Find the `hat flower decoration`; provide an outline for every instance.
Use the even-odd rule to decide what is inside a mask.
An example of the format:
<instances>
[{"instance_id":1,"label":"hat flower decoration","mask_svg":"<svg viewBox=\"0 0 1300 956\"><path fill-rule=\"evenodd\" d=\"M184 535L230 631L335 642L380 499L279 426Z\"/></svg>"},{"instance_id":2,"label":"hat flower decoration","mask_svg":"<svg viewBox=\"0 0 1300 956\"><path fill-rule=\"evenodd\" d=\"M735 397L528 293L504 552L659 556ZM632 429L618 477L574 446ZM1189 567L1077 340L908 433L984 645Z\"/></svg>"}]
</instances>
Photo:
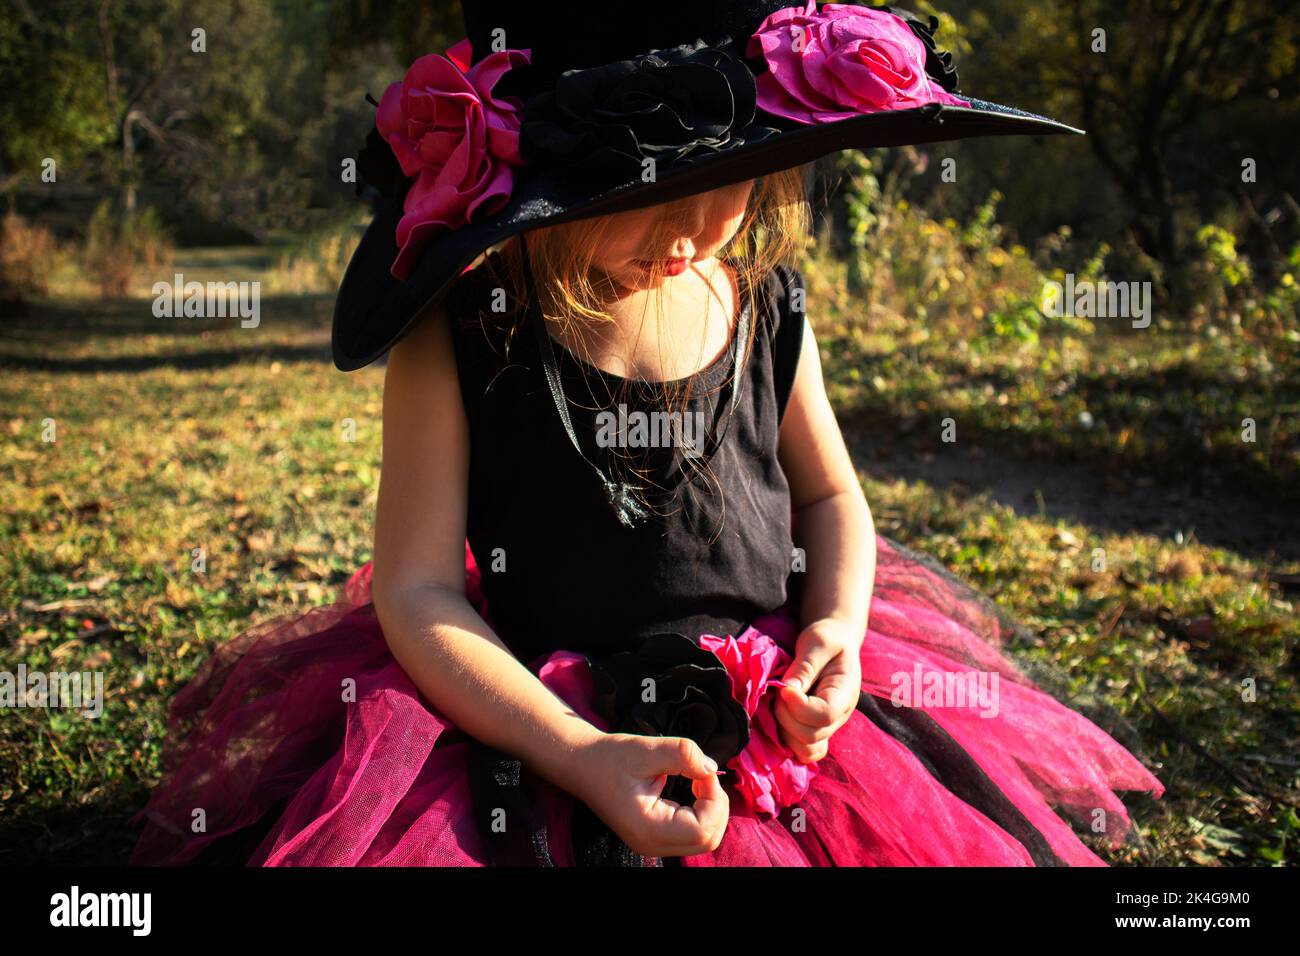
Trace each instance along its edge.
<instances>
[{"instance_id":1,"label":"hat flower decoration","mask_svg":"<svg viewBox=\"0 0 1300 956\"><path fill-rule=\"evenodd\" d=\"M357 369L381 357L484 250L527 229L653 205L797 166L840 149L925 143L986 135L1081 132L1045 117L960 94L952 57L935 44L937 21L885 6L769 0L699 0L668 18L651 10L597 18L581 3L566 17L563 0L543 5L520 0L463 1L467 36L444 53L421 56L377 103L375 126L357 160L358 190L373 189L382 202L344 277L334 314L334 360L341 370Z\"/></svg>"},{"instance_id":2,"label":"hat flower decoration","mask_svg":"<svg viewBox=\"0 0 1300 956\"><path fill-rule=\"evenodd\" d=\"M520 104L513 98L498 98L492 93L498 79L515 65L528 62L528 51L508 50L493 53L471 67L469 40L462 40L443 55L429 54L414 61L401 82L388 86L376 110L376 127L406 177L413 179L404 201L404 214L397 227L396 238L400 251L391 268L395 277L405 278L424 243L437 232L457 228L476 215L496 213L512 194L515 168L523 164L519 146Z\"/></svg>"},{"instance_id":3,"label":"hat flower decoration","mask_svg":"<svg viewBox=\"0 0 1300 956\"><path fill-rule=\"evenodd\" d=\"M866 8L848 4L826 4L819 10L812 0L803 8L788 6L767 17L749 40L747 51L750 56L761 56L768 69L756 79L759 106L766 112L805 124L830 122L877 111L920 107L933 103L967 107L971 104L948 91L957 85L950 54L937 52L930 29L884 9ZM943 64L944 73L932 79L925 69L929 55Z\"/></svg>"}]
</instances>

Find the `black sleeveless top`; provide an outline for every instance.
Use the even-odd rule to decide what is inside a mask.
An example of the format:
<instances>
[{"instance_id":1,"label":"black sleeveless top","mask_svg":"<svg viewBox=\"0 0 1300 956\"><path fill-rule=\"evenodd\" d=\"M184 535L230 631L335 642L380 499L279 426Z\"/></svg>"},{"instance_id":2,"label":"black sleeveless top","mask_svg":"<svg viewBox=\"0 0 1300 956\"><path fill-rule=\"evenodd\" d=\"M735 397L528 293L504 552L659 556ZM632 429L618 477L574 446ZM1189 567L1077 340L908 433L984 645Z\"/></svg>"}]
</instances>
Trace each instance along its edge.
<instances>
[{"instance_id":1,"label":"black sleeveless top","mask_svg":"<svg viewBox=\"0 0 1300 956\"><path fill-rule=\"evenodd\" d=\"M797 270L782 266L770 272L752 303L753 344L741 369L739 403L731 413L732 349L694 377L687 397L677 394L669 408L684 413L679 431L665 426L662 383L624 380L588 364L555 341L556 358L573 425L584 454L612 477L637 483L650 516L633 528L620 523L591 467L579 457L564 429L548 388L534 335L501 309L502 297L483 266L463 275L446 299L471 442L467 537L482 574L482 585L494 630L523 661L560 648L598 655L636 647L646 636L670 630L690 636L739 634L751 619L785 604L800 576L793 576L789 487L777 459L778 428L791 391L802 342L804 315L789 308L792 290L802 284ZM707 453L688 457L683 439ZM684 389L687 379L668 385Z\"/></svg>"}]
</instances>

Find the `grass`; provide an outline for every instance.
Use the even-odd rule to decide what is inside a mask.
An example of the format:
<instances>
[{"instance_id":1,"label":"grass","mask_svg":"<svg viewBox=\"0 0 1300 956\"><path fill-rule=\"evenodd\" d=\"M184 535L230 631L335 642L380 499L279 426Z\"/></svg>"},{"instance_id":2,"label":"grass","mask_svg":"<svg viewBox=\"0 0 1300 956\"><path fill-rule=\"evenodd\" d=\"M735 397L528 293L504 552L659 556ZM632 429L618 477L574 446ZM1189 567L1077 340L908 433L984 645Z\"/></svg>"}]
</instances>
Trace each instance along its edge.
<instances>
[{"instance_id":1,"label":"grass","mask_svg":"<svg viewBox=\"0 0 1300 956\"><path fill-rule=\"evenodd\" d=\"M262 621L328 601L354 568L370 557L370 531L379 471L382 369L337 374L328 360L329 296L264 299L261 327L242 330L234 320L154 319L147 300L52 300L0 331L0 670L103 669L107 701L97 721L46 709L9 710L0 715L0 862L122 862L134 838L126 823L156 777L168 701L215 645ZM1170 790L1162 800L1132 799L1138 838L1116 851L1098 847L1110 862L1227 865L1294 863L1300 831L1296 808L1300 697L1296 684L1295 603L1274 578L1300 567L1228 550L1016 511L981 493L882 476L865 463L863 477L881 532L933 554L1026 623L1028 635L1015 654L1056 668L1078 700L1110 706L1132 725L1137 746ZM866 330L830 295L818 321L833 395L846 421L864 410L900 420L951 409L966 440L1069 460L1110 456L1147 465L1157 457L1195 455L1196 468L1223 468L1254 488L1278 488L1294 477L1294 436L1275 423L1269 447L1237 450L1226 440L1227 418L1254 407L1262 428L1295 410L1295 354L1234 365L1230 374L1211 348L1160 336L1061 344L1054 359L1017 349L964 352L938 337L910 342L901 327ZM1159 369L1182 369L1220 382L1164 391L1152 384ZM1107 428L1085 431L1072 427L1082 403ZM1208 443L1163 426L1181 414ZM201 281L208 262L181 259L176 268ZM1106 550L1106 570L1092 570L1095 548ZM1243 701L1242 681L1254 681L1255 700Z\"/></svg>"},{"instance_id":2,"label":"grass","mask_svg":"<svg viewBox=\"0 0 1300 956\"><path fill-rule=\"evenodd\" d=\"M1018 346L970 333L970 323L947 321L910 322L890 314L867 315L845 293L844 268L821 257L810 267L810 302L836 302L822 329L830 394L838 408L858 412L886 412L906 429L930 420L937 434L939 417L951 417L959 435L975 437L982 444L1046 458L1099 462L1166 480L1193 477L1300 505L1300 333L1256 340L1226 325L1195 335L1166 322L1133 331L1123 319L1097 319L1094 334L1048 334L1032 345Z\"/></svg>"}]
</instances>

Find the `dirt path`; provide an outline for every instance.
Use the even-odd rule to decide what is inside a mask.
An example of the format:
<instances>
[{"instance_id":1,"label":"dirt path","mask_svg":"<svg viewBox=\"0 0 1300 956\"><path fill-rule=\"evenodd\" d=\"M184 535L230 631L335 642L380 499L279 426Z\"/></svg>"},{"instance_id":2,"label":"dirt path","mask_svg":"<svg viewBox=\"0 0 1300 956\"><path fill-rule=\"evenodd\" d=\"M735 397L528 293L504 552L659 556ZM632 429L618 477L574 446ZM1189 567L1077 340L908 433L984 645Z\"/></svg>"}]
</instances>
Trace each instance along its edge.
<instances>
[{"instance_id":1,"label":"dirt path","mask_svg":"<svg viewBox=\"0 0 1300 956\"><path fill-rule=\"evenodd\" d=\"M967 442L944 446L937 452L932 441L920 447L868 427L845 422L845 436L856 464L874 478L920 480L933 486L972 494L985 493L1020 514L1042 514L1052 518L1073 518L1091 527L1118 532L1139 532L1170 538L1180 531L1206 545L1223 547L1266 562L1300 561L1300 513L1226 485L1213 488L1200 485L1160 483L1142 474L1119 474L1090 467L1087 463L1058 462L990 449Z\"/></svg>"}]
</instances>

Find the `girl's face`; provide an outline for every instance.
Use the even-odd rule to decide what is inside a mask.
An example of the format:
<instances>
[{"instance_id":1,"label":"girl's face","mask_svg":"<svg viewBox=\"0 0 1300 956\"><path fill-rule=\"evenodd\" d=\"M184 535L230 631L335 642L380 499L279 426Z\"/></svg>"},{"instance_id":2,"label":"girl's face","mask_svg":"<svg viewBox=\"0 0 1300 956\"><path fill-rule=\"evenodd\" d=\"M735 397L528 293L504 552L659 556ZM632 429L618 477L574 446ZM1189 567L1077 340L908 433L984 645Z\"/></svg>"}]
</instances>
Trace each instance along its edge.
<instances>
[{"instance_id":1,"label":"girl's face","mask_svg":"<svg viewBox=\"0 0 1300 956\"><path fill-rule=\"evenodd\" d=\"M609 215L591 265L625 290L643 291L661 284L663 278L681 275L693 263L707 260L717 255L736 234L743 221L754 183L750 180L654 207Z\"/></svg>"}]
</instances>

